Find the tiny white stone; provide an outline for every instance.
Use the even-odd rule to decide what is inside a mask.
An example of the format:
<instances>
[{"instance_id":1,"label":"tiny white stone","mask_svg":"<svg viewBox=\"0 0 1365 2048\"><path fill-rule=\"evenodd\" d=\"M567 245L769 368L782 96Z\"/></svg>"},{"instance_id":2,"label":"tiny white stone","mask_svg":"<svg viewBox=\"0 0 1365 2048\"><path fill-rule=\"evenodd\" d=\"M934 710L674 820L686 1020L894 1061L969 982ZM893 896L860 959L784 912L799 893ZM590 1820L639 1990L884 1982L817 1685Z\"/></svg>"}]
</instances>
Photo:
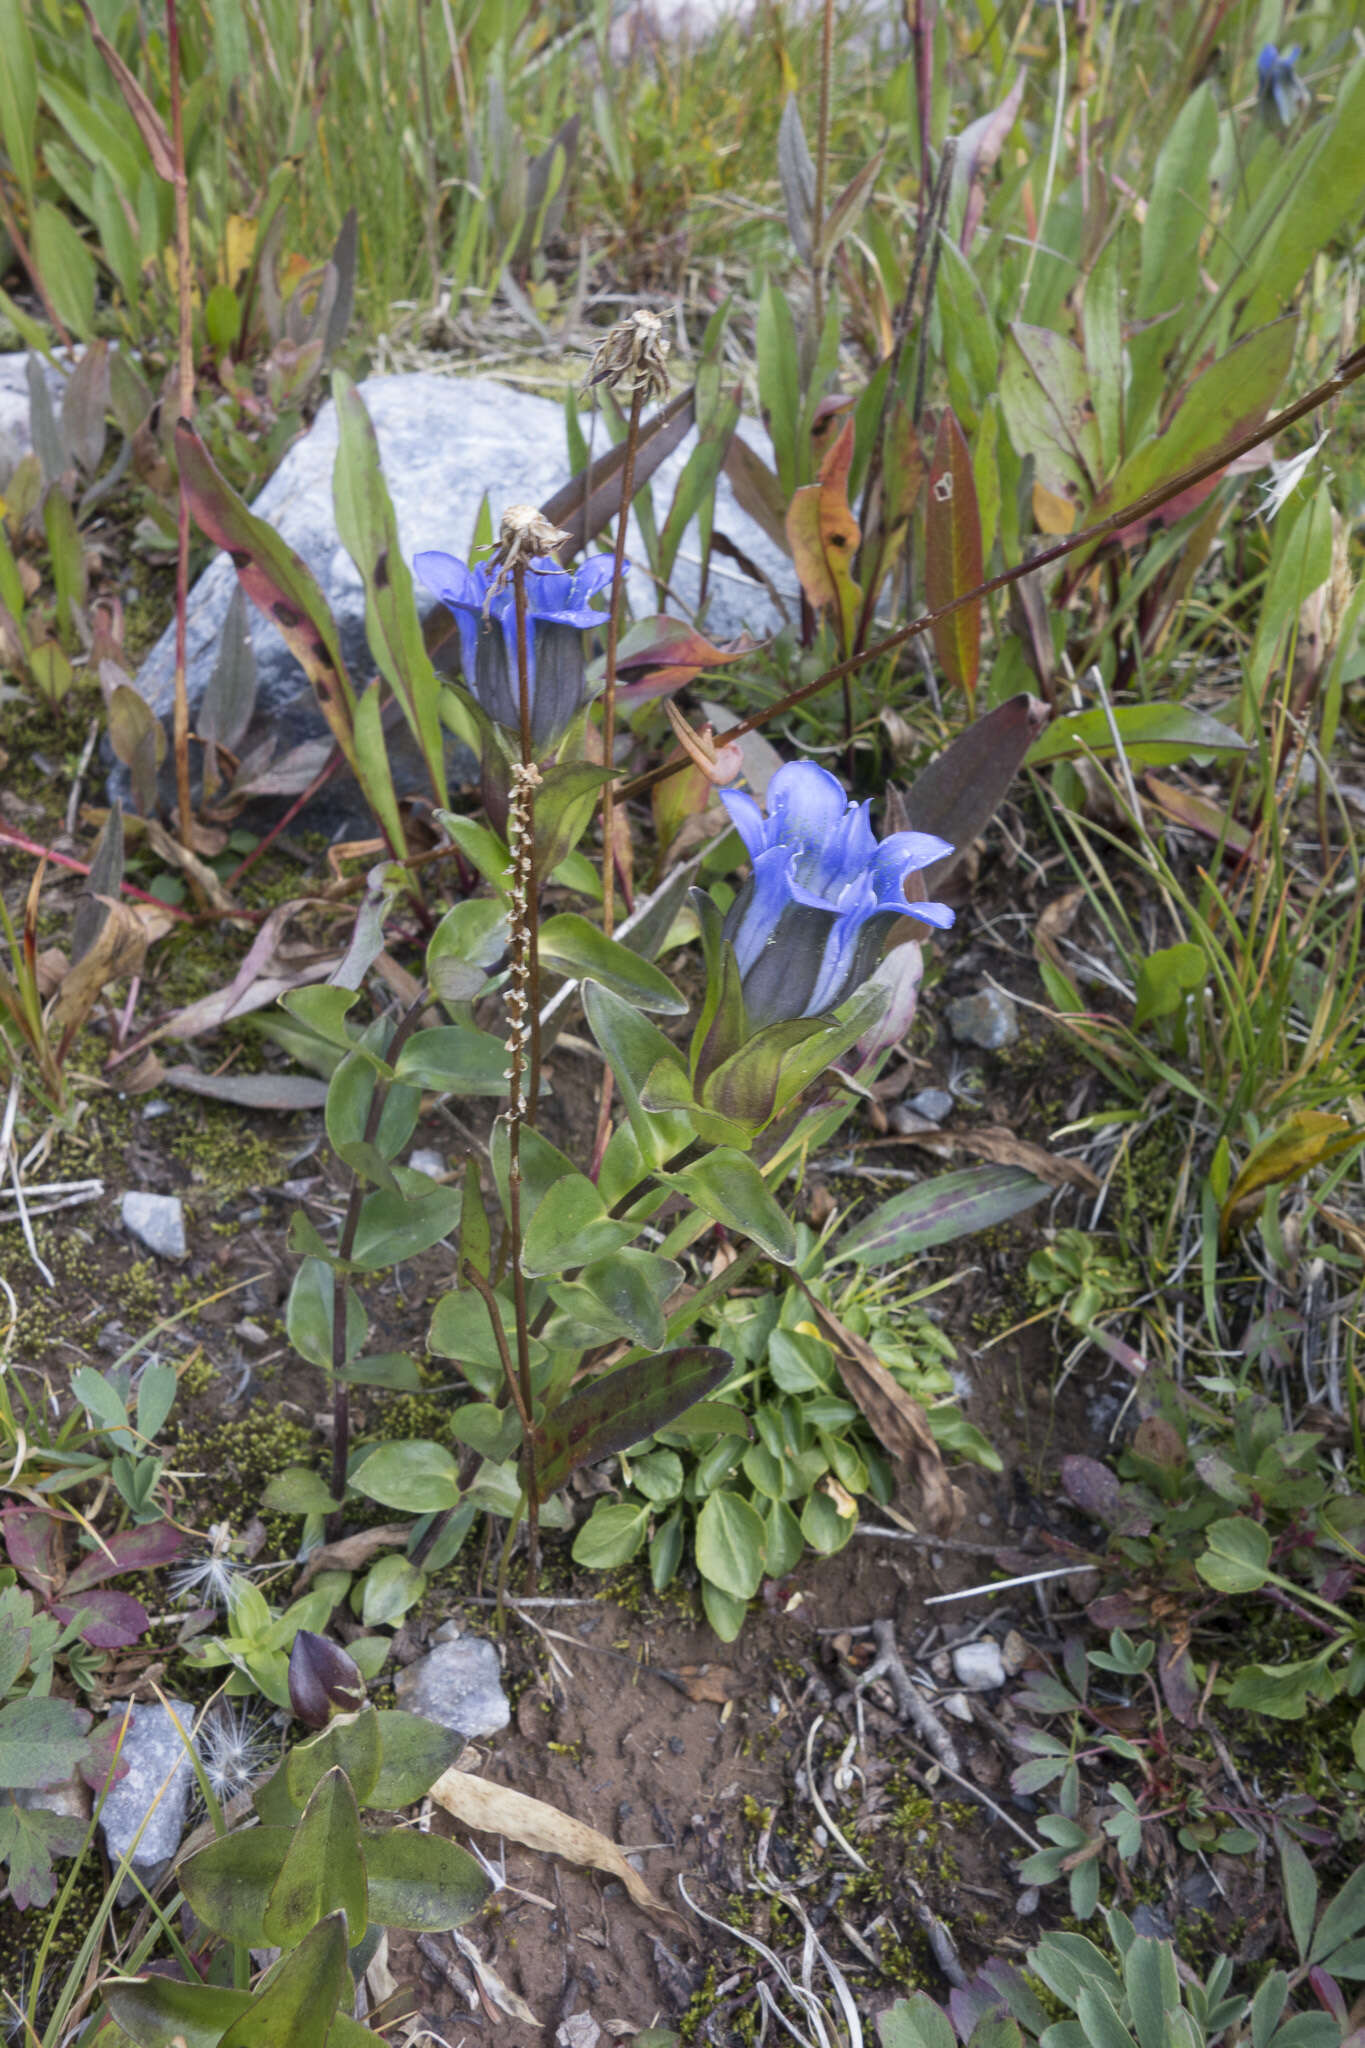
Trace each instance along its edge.
<instances>
[{"instance_id":1,"label":"tiny white stone","mask_svg":"<svg viewBox=\"0 0 1365 2048\"><path fill-rule=\"evenodd\" d=\"M173 1260L183 1260L187 1251L183 1207L178 1197L131 1190L123 1195L121 1217L124 1228L159 1256Z\"/></svg>"},{"instance_id":2,"label":"tiny white stone","mask_svg":"<svg viewBox=\"0 0 1365 2048\"><path fill-rule=\"evenodd\" d=\"M408 1164L414 1171L419 1171L432 1177L439 1177L446 1172L446 1164L444 1156L433 1148L417 1148L409 1155Z\"/></svg>"},{"instance_id":3,"label":"tiny white stone","mask_svg":"<svg viewBox=\"0 0 1365 2048\"><path fill-rule=\"evenodd\" d=\"M944 1713L961 1722L968 1722L972 1720L971 1708L963 1692L954 1692L944 1697L941 1702Z\"/></svg>"},{"instance_id":4,"label":"tiny white stone","mask_svg":"<svg viewBox=\"0 0 1365 2048\"><path fill-rule=\"evenodd\" d=\"M959 1683L968 1691L981 1692L993 1691L1004 1685L1007 1675L1000 1649L993 1639L986 1637L972 1643L962 1645L952 1651L953 1671Z\"/></svg>"}]
</instances>

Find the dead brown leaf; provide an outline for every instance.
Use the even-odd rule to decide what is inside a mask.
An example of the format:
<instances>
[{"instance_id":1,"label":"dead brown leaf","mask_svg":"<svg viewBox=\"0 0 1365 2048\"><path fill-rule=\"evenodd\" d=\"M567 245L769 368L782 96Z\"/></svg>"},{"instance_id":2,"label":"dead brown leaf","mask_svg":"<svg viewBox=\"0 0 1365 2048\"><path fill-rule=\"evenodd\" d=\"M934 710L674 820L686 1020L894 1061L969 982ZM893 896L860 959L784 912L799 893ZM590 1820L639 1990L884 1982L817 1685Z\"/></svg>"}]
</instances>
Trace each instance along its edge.
<instances>
[{"instance_id":1,"label":"dead brown leaf","mask_svg":"<svg viewBox=\"0 0 1365 2048\"><path fill-rule=\"evenodd\" d=\"M1065 892L1046 905L1039 914L1034 929L1035 943L1059 971L1066 972L1057 943L1070 929L1085 897L1084 888L1076 887Z\"/></svg>"},{"instance_id":2,"label":"dead brown leaf","mask_svg":"<svg viewBox=\"0 0 1365 2048\"><path fill-rule=\"evenodd\" d=\"M149 941L149 930L133 908L112 897L101 897L109 912L99 934L81 960L66 972L50 1008L49 1023L55 1036L69 1041L85 1022L105 985L139 973Z\"/></svg>"},{"instance_id":3,"label":"dead brown leaf","mask_svg":"<svg viewBox=\"0 0 1365 2048\"><path fill-rule=\"evenodd\" d=\"M182 845L155 818L147 817L146 832L151 846L160 858L183 871L202 893L204 898L213 909L224 915L240 915L240 911L212 868L194 852Z\"/></svg>"},{"instance_id":4,"label":"dead brown leaf","mask_svg":"<svg viewBox=\"0 0 1365 2048\"><path fill-rule=\"evenodd\" d=\"M890 1453L899 1475L912 1480L923 1502L920 1520L925 1531L938 1535L950 1534L960 1523L965 1512L965 1497L951 1482L922 1407L901 1388L867 1341L848 1328L801 1283L818 1325L834 1349L843 1383L880 1441Z\"/></svg>"},{"instance_id":5,"label":"dead brown leaf","mask_svg":"<svg viewBox=\"0 0 1365 2048\"><path fill-rule=\"evenodd\" d=\"M405 1544L411 1532L411 1523L380 1525L318 1548L310 1553L290 1597L297 1598L307 1589L317 1571L336 1569L352 1571L360 1569L382 1550Z\"/></svg>"},{"instance_id":6,"label":"dead brown leaf","mask_svg":"<svg viewBox=\"0 0 1365 2048\"><path fill-rule=\"evenodd\" d=\"M687 1924L659 1899L626 1859L619 1848L599 1832L541 1800L453 1768L446 1771L431 1788L430 1797L461 1824L480 1832L504 1835L542 1854L561 1856L574 1863L600 1870L618 1879L638 1906L676 1927L685 1928Z\"/></svg>"},{"instance_id":7,"label":"dead brown leaf","mask_svg":"<svg viewBox=\"0 0 1365 2048\"><path fill-rule=\"evenodd\" d=\"M993 1163L1020 1166L1054 1187L1073 1186L1097 1194L1101 1184L1095 1174L1081 1163L1054 1154L1043 1147L1020 1138L1004 1126L945 1131L917 1120L902 1132L903 1140L943 1158L960 1151Z\"/></svg>"},{"instance_id":8,"label":"dead brown leaf","mask_svg":"<svg viewBox=\"0 0 1365 2048\"><path fill-rule=\"evenodd\" d=\"M658 1675L693 1702L723 1705L740 1696L749 1688L739 1672L729 1667L708 1663L676 1666L673 1670L658 1667Z\"/></svg>"}]
</instances>

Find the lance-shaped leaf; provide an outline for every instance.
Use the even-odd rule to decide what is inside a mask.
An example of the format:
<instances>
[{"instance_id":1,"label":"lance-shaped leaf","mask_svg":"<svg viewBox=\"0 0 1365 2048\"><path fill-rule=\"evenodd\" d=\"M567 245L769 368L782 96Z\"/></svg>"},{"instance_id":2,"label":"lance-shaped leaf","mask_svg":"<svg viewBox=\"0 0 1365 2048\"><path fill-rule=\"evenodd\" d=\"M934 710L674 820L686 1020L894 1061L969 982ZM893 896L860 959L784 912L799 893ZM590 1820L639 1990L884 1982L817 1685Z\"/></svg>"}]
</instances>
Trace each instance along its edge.
<instances>
[{"instance_id":1,"label":"lance-shaped leaf","mask_svg":"<svg viewBox=\"0 0 1365 2048\"><path fill-rule=\"evenodd\" d=\"M318 1924L301 1943L276 1966L246 2012L223 2034L219 2048L278 2048L287 2041L289 2048L325 2048L329 2039L336 2039L333 2024L341 2000L351 1985L346 1956L347 1932L345 1916L337 1912Z\"/></svg>"},{"instance_id":2,"label":"lance-shaped leaf","mask_svg":"<svg viewBox=\"0 0 1365 2048\"><path fill-rule=\"evenodd\" d=\"M848 482L854 447L854 425L850 419L828 451L820 467L819 481L796 490L787 514L786 527L789 544L805 595L816 612L830 610L841 647L846 652L851 646L861 592L851 573L861 531L848 503Z\"/></svg>"},{"instance_id":3,"label":"lance-shaped leaf","mask_svg":"<svg viewBox=\"0 0 1365 2048\"><path fill-rule=\"evenodd\" d=\"M1020 1167L992 1166L960 1170L916 1186L877 1208L840 1242L834 1254L835 1262L851 1259L864 1266L881 1267L1001 1223L1040 1201L1049 1193L1048 1184Z\"/></svg>"},{"instance_id":4,"label":"lance-shaped leaf","mask_svg":"<svg viewBox=\"0 0 1365 2048\"><path fill-rule=\"evenodd\" d=\"M1319 1110L1299 1109L1268 1133L1254 1146L1228 1192L1220 1218L1220 1231L1224 1239L1241 1213L1267 1188L1299 1177L1365 1143L1365 1128L1353 1125L1347 1117Z\"/></svg>"},{"instance_id":5,"label":"lance-shaped leaf","mask_svg":"<svg viewBox=\"0 0 1365 2048\"><path fill-rule=\"evenodd\" d=\"M542 1503L580 1466L616 1454L671 1424L692 1405L717 1390L734 1368L729 1354L715 1347L698 1346L676 1349L617 1368L579 1387L544 1418L535 1431L536 1489Z\"/></svg>"},{"instance_id":6,"label":"lance-shaped leaf","mask_svg":"<svg viewBox=\"0 0 1365 2048\"><path fill-rule=\"evenodd\" d=\"M796 1258L796 1239L792 1225L758 1168L744 1154L732 1148L722 1147L675 1174L661 1176L670 1185L678 1188L707 1215L754 1241L767 1255L786 1265Z\"/></svg>"},{"instance_id":7,"label":"lance-shaped leaf","mask_svg":"<svg viewBox=\"0 0 1365 2048\"><path fill-rule=\"evenodd\" d=\"M663 529L659 535L657 575L661 584L669 582L685 530L692 519L700 513L704 535L710 528L708 505L713 502L714 487L739 418L741 387L727 388L719 361L706 361L699 367L695 388L695 408L698 438L679 478Z\"/></svg>"},{"instance_id":8,"label":"lance-shaped leaf","mask_svg":"<svg viewBox=\"0 0 1365 2048\"><path fill-rule=\"evenodd\" d=\"M1170 765L1194 755L1220 756L1245 752L1249 744L1231 727L1212 715L1183 704L1152 704L1121 705L1110 714L1103 708L1059 717L1037 738L1029 751L1027 765L1034 768L1053 761L1084 757L1112 758L1115 753L1115 733L1130 763L1145 766Z\"/></svg>"},{"instance_id":9,"label":"lance-shaped leaf","mask_svg":"<svg viewBox=\"0 0 1365 2048\"><path fill-rule=\"evenodd\" d=\"M335 624L313 573L264 520L254 515L215 467L198 435L183 421L176 426L176 444L181 478L195 521L210 540L228 552L244 591L276 628L308 676L334 739L354 772L357 768L354 734L355 694L343 662Z\"/></svg>"},{"instance_id":10,"label":"lance-shaped leaf","mask_svg":"<svg viewBox=\"0 0 1365 2048\"><path fill-rule=\"evenodd\" d=\"M789 232L797 253L804 262L809 262L813 248L813 223L816 177L795 94L789 94L780 120L777 147L779 177L782 188Z\"/></svg>"},{"instance_id":11,"label":"lance-shaped leaf","mask_svg":"<svg viewBox=\"0 0 1365 2048\"><path fill-rule=\"evenodd\" d=\"M186 1540L182 1532L167 1521L139 1525L110 1535L104 1539L101 1548L88 1554L66 1578L64 1590L68 1594L80 1591L119 1574L152 1570L174 1561L182 1553Z\"/></svg>"},{"instance_id":12,"label":"lance-shaped leaf","mask_svg":"<svg viewBox=\"0 0 1365 2048\"><path fill-rule=\"evenodd\" d=\"M216 2048L228 2028L251 2008L252 1993L196 1983L183 1983L159 1975L139 1980L112 1981L104 1986L105 2005L124 2035L143 2048L209 2048Z\"/></svg>"},{"instance_id":13,"label":"lance-shaped leaf","mask_svg":"<svg viewBox=\"0 0 1365 2048\"><path fill-rule=\"evenodd\" d=\"M543 503L539 510L551 522L572 536L565 553L571 556L613 521L619 512L625 453L624 443L606 452ZM678 446L694 423L694 394L690 388L669 401L640 429L634 469L634 488L638 494L664 460Z\"/></svg>"},{"instance_id":14,"label":"lance-shaped leaf","mask_svg":"<svg viewBox=\"0 0 1365 2048\"><path fill-rule=\"evenodd\" d=\"M930 471L926 508L926 596L930 610L936 611L980 585L983 579L982 533L971 455L952 407L946 407L940 419ZM979 599L936 621L931 631L938 659L949 681L966 693L970 708L974 703L978 677L982 603Z\"/></svg>"},{"instance_id":15,"label":"lance-shaped leaf","mask_svg":"<svg viewBox=\"0 0 1365 2048\"><path fill-rule=\"evenodd\" d=\"M1029 750L1047 724L1047 707L1038 699L1020 693L975 722L930 763L905 796L904 805L909 828L942 837L955 851L922 871L923 884L929 897L991 820Z\"/></svg>"},{"instance_id":16,"label":"lance-shaped leaf","mask_svg":"<svg viewBox=\"0 0 1365 2048\"><path fill-rule=\"evenodd\" d=\"M539 932L541 962L573 978L591 977L642 1009L676 1015L685 1013L689 1005L660 970L577 913L565 912L546 920Z\"/></svg>"},{"instance_id":17,"label":"lance-shaped leaf","mask_svg":"<svg viewBox=\"0 0 1365 2048\"><path fill-rule=\"evenodd\" d=\"M438 709L439 687L423 638L414 598L412 576L400 544L397 523L383 474L377 437L363 400L353 381L339 369L332 378L339 434L332 486L338 533L364 582L366 636L373 658L398 701L422 753L438 802L448 804L442 727Z\"/></svg>"},{"instance_id":18,"label":"lance-shaped leaf","mask_svg":"<svg viewBox=\"0 0 1365 2048\"><path fill-rule=\"evenodd\" d=\"M221 1837L187 1859L178 1871L182 1889L194 1912L206 1925L231 1942L252 1946L266 1946L265 1915L271 1892L285 1862L293 1832L292 1827L256 1827Z\"/></svg>"},{"instance_id":19,"label":"lance-shaped leaf","mask_svg":"<svg viewBox=\"0 0 1365 2048\"><path fill-rule=\"evenodd\" d=\"M359 1817L354 1794L341 1768L333 1767L317 1785L291 1837L285 1860L272 1887L263 1920L267 1943L285 1949L296 1947L312 1928L337 1910L345 1915L348 1945L354 1946L366 1930L366 1864L361 1845Z\"/></svg>"},{"instance_id":20,"label":"lance-shaped leaf","mask_svg":"<svg viewBox=\"0 0 1365 2048\"><path fill-rule=\"evenodd\" d=\"M368 1874L370 1915L375 1924L429 1933L446 1931L471 1918L483 1906L493 1887L479 1863L465 1850L435 1834L425 1835L404 1828L381 1833L367 1831L363 1841Z\"/></svg>"}]
</instances>

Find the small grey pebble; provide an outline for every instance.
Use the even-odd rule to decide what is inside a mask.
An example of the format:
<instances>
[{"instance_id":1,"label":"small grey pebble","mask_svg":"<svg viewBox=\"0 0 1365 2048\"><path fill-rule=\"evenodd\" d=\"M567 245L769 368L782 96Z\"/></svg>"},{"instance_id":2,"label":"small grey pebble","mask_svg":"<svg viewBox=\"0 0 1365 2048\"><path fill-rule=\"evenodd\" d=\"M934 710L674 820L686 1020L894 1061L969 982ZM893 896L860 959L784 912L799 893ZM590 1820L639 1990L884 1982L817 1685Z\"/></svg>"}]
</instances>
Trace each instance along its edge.
<instances>
[{"instance_id":1,"label":"small grey pebble","mask_svg":"<svg viewBox=\"0 0 1365 2048\"><path fill-rule=\"evenodd\" d=\"M916 1115L935 1123L940 1123L952 1113L955 1098L947 1091L939 1088L928 1088L920 1091L909 1100L908 1106Z\"/></svg>"},{"instance_id":2,"label":"small grey pebble","mask_svg":"<svg viewBox=\"0 0 1365 2048\"><path fill-rule=\"evenodd\" d=\"M1019 1035L1018 1011L1013 999L1006 993L988 986L969 996L957 998L948 1005L947 1018L950 1031L958 1042L973 1045L987 1051L999 1051L1015 1041Z\"/></svg>"},{"instance_id":3,"label":"small grey pebble","mask_svg":"<svg viewBox=\"0 0 1365 2048\"><path fill-rule=\"evenodd\" d=\"M443 1154L433 1148L417 1148L410 1154L407 1162L410 1168L433 1177L439 1177L446 1172L446 1162Z\"/></svg>"},{"instance_id":4,"label":"small grey pebble","mask_svg":"<svg viewBox=\"0 0 1365 2048\"><path fill-rule=\"evenodd\" d=\"M982 1692L995 1690L1004 1685L1007 1675L1000 1648L992 1638L984 1637L975 1642L961 1645L952 1651L952 1667L959 1684L969 1691Z\"/></svg>"},{"instance_id":5,"label":"small grey pebble","mask_svg":"<svg viewBox=\"0 0 1365 2048\"><path fill-rule=\"evenodd\" d=\"M668 1738L668 1746L671 1753L676 1756L684 1755L686 1746L682 1738L675 1735Z\"/></svg>"},{"instance_id":6,"label":"small grey pebble","mask_svg":"<svg viewBox=\"0 0 1365 2048\"><path fill-rule=\"evenodd\" d=\"M124 1193L121 1206L121 1220L125 1229L158 1256L177 1261L185 1259L187 1250L183 1206L177 1197L138 1191Z\"/></svg>"}]
</instances>

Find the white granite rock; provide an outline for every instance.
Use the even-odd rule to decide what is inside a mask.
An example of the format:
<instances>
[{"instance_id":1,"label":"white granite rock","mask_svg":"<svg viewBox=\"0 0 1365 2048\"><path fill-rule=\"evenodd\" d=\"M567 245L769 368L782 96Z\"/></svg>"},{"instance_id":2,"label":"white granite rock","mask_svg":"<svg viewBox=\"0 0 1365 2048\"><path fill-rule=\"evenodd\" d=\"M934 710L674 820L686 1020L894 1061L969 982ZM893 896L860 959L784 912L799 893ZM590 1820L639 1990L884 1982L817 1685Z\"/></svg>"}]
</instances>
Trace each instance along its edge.
<instances>
[{"instance_id":1,"label":"white granite rock","mask_svg":"<svg viewBox=\"0 0 1365 2048\"><path fill-rule=\"evenodd\" d=\"M951 1653L953 1672L959 1684L969 1692L986 1692L996 1690L1003 1686L1007 1675L999 1646L988 1636L977 1641L957 1647Z\"/></svg>"},{"instance_id":2,"label":"white granite rock","mask_svg":"<svg viewBox=\"0 0 1365 2048\"><path fill-rule=\"evenodd\" d=\"M184 1259L187 1249L183 1207L178 1197L131 1190L122 1197L121 1218L124 1228L158 1256L176 1261Z\"/></svg>"},{"instance_id":3,"label":"white granite rock","mask_svg":"<svg viewBox=\"0 0 1365 2048\"><path fill-rule=\"evenodd\" d=\"M476 1636L467 1635L437 1643L424 1657L397 1673L393 1686L400 1705L407 1711L420 1714L466 1739L490 1736L508 1725L511 1709L502 1688L500 1661L492 1644Z\"/></svg>"},{"instance_id":4,"label":"white granite rock","mask_svg":"<svg viewBox=\"0 0 1365 2048\"><path fill-rule=\"evenodd\" d=\"M546 501L571 476L561 405L486 379L463 379L418 372L371 377L359 387L375 429L405 558L426 547L465 557L485 491L496 523L508 505ZM363 581L338 537L332 505L332 475L337 449L337 412L329 399L308 434L295 444L252 505L311 568L338 622L343 657L358 683L374 670L365 635ZM249 628L258 671L257 707L248 739L273 731L280 750L327 734L308 681L278 633L255 607L250 607ZM227 554L218 555L190 592L187 627L189 697L193 716L214 667L226 612L238 579ZM718 554L711 563L706 629L718 641L733 637L746 625L759 638L775 630L781 619L766 591ZM724 477L718 487L715 523L772 581L797 616L797 583L791 562L739 508ZM159 716L168 717L173 698L174 631L170 626L143 662L137 685ZM696 435L690 434L656 472L652 486L660 525ZM658 610L637 530L632 535L631 603L637 617ZM695 527L686 535L672 581L684 605L695 600L700 582ZM400 788L424 786L420 767L410 762L394 769ZM744 421L743 435L771 460L763 429ZM452 780L474 779L467 754L458 773L452 761ZM435 601L419 586L417 603L424 616Z\"/></svg>"},{"instance_id":5,"label":"white granite rock","mask_svg":"<svg viewBox=\"0 0 1365 2048\"><path fill-rule=\"evenodd\" d=\"M170 1711L159 1703L134 1705L119 1755L128 1772L109 1789L100 1817L109 1860L116 1865L143 1829L130 1865L145 1881L153 1881L180 1846L193 1779L190 1761ZM168 1703L185 1731L193 1725L194 1709L183 1701L172 1700ZM124 1708L114 1707L110 1722L116 1728L122 1723Z\"/></svg>"}]
</instances>

